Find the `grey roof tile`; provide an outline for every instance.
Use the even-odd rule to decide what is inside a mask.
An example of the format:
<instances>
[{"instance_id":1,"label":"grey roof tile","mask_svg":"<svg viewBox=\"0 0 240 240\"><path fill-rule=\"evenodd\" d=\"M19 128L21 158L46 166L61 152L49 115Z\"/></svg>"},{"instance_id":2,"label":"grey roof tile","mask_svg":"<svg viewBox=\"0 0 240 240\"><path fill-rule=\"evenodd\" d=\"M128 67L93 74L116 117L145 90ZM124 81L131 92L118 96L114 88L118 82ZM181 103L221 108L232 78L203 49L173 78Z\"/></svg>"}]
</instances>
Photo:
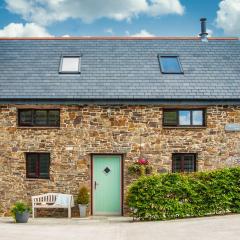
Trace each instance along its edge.
<instances>
[{"instance_id":1,"label":"grey roof tile","mask_svg":"<svg viewBox=\"0 0 240 240\"><path fill-rule=\"evenodd\" d=\"M240 99L240 40L212 40L206 43L199 40L101 40L86 39L88 40L0 40L0 99L23 98L48 98L52 99L56 98L67 99L75 98L82 99L204 99ZM165 75L161 73L158 61L158 54L178 54L185 74L177 75ZM58 73L61 55L81 54L81 74L71 75Z\"/></svg>"}]
</instances>

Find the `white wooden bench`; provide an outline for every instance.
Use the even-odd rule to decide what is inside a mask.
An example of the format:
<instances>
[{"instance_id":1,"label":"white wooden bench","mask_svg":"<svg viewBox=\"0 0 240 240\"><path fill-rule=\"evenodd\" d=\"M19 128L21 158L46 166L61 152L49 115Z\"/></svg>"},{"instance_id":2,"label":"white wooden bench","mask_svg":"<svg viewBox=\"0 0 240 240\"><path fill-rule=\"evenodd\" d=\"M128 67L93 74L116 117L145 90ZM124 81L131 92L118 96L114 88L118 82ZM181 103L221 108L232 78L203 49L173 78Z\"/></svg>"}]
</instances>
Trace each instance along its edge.
<instances>
[{"instance_id":1,"label":"white wooden bench","mask_svg":"<svg viewBox=\"0 0 240 240\"><path fill-rule=\"evenodd\" d=\"M68 210L68 218L71 218L71 209L74 205L74 201L73 196L69 194L55 193L48 193L46 194L39 195L35 196L32 196L32 215L33 219L36 215L35 213L35 209L39 209L48 208L48 209L55 208L67 208Z\"/></svg>"}]
</instances>

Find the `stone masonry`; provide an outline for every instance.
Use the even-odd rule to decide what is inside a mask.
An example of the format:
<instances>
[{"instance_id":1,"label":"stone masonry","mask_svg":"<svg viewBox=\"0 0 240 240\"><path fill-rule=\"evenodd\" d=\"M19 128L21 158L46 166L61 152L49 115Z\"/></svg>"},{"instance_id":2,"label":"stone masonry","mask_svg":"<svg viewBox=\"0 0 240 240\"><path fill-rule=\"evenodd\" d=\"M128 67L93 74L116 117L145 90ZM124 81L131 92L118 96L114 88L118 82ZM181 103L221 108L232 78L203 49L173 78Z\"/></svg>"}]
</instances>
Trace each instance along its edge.
<instances>
[{"instance_id":1,"label":"stone masonry","mask_svg":"<svg viewBox=\"0 0 240 240\"><path fill-rule=\"evenodd\" d=\"M240 106L208 106L206 116L208 126L197 128L163 128L162 123L162 105L143 105L139 106L127 105L87 105L82 106L74 105L59 105L55 106L45 105L38 106L0 105L0 206L2 214L9 215L9 209L14 202L20 200L31 202L31 196L49 192L72 193L75 197L82 184L91 188L91 153L112 153L123 154L124 162L124 192L126 196L127 187L132 180L128 173L127 169L130 164L137 160L140 154L140 133L142 137L142 153L152 164L155 172L171 171L172 153L197 153L197 170L201 171L239 164L240 154L240 132L226 132L224 128L226 123L240 123ZM17 127L17 108L31 107L38 108L60 108L61 116L60 128L42 128ZM25 152L51 152L50 180L26 179L26 165ZM72 214L77 216L77 210Z\"/></svg>"}]
</instances>

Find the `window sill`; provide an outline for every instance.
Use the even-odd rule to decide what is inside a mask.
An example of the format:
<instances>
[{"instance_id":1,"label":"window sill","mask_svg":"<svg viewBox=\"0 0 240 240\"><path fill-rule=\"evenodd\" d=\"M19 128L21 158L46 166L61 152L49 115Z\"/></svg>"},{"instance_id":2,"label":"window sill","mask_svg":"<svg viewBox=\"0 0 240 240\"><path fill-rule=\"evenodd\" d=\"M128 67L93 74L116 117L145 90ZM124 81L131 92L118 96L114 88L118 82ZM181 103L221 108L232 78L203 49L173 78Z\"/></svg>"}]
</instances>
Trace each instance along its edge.
<instances>
[{"instance_id":1,"label":"window sill","mask_svg":"<svg viewBox=\"0 0 240 240\"><path fill-rule=\"evenodd\" d=\"M31 181L29 182L34 181L50 181L50 178L46 179L40 178L25 178L25 181Z\"/></svg>"},{"instance_id":2,"label":"window sill","mask_svg":"<svg viewBox=\"0 0 240 240\"><path fill-rule=\"evenodd\" d=\"M182 126L179 127L173 126L163 126L163 129L181 129L188 130L201 129L205 129L208 127L206 126L201 126L197 127L191 126L188 127L184 126L180 127Z\"/></svg>"},{"instance_id":3,"label":"window sill","mask_svg":"<svg viewBox=\"0 0 240 240\"><path fill-rule=\"evenodd\" d=\"M45 126L40 127L42 126L17 126L17 129L37 129L35 130L41 129L39 130L46 129L60 129L60 127L58 127L52 126L54 127L48 126L43 127Z\"/></svg>"}]
</instances>

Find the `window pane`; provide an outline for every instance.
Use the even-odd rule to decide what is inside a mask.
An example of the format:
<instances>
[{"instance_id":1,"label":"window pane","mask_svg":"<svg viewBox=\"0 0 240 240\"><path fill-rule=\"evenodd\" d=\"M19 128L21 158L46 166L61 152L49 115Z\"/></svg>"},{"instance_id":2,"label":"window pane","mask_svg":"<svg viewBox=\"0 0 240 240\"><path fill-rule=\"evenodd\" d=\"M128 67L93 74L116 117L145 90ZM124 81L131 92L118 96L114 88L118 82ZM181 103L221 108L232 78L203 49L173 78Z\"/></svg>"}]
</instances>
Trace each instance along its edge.
<instances>
[{"instance_id":1,"label":"window pane","mask_svg":"<svg viewBox=\"0 0 240 240\"><path fill-rule=\"evenodd\" d=\"M40 126L44 126L47 125L47 111L45 110L36 110L35 113L35 124Z\"/></svg>"},{"instance_id":2,"label":"window pane","mask_svg":"<svg viewBox=\"0 0 240 240\"><path fill-rule=\"evenodd\" d=\"M39 161L40 161L39 165L40 171L40 178L49 178L49 171L50 155L48 154L40 154L39 157Z\"/></svg>"},{"instance_id":3,"label":"window pane","mask_svg":"<svg viewBox=\"0 0 240 240\"><path fill-rule=\"evenodd\" d=\"M48 124L51 126L59 126L59 117L60 113L59 110L49 110L48 115Z\"/></svg>"},{"instance_id":4,"label":"window pane","mask_svg":"<svg viewBox=\"0 0 240 240\"><path fill-rule=\"evenodd\" d=\"M38 158L37 154L27 154L27 177L37 177L37 162Z\"/></svg>"},{"instance_id":5,"label":"window pane","mask_svg":"<svg viewBox=\"0 0 240 240\"><path fill-rule=\"evenodd\" d=\"M182 71L179 64L178 57L160 57L161 69L163 73L181 73Z\"/></svg>"},{"instance_id":6,"label":"window pane","mask_svg":"<svg viewBox=\"0 0 240 240\"><path fill-rule=\"evenodd\" d=\"M79 57L63 57L62 60L61 71L64 72L79 72L79 59L80 61Z\"/></svg>"},{"instance_id":7,"label":"window pane","mask_svg":"<svg viewBox=\"0 0 240 240\"><path fill-rule=\"evenodd\" d=\"M191 123L191 119L190 115L191 117L190 111L179 111L179 125L190 125Z\"/></svg>"},{"instance_id":8,"label":"window pane","mask_svg":"<svg viewBox=\"0 0 240 240\"><path fill-rule=\"evenodd\" d=\"M32 123L32 110L19 110L20 112L19 111L19 116L20 120L19 118L19 124L22 125L31 125Z\"/></svg>"},{"instance_id":9,"label":"window pane","mask_svg":"<svg viewBox=\"0 0 240 240\"><path fill-rule=\"evenodd\" d=\"M185 155L184 158L184 171L187 172L194 172L195 170L195 159L194 155Z\"/></svg>"},{"instance_id":10,"label":"window pane","mask_svg":"<svg viewBox=\"0 0 240 240\"><path fill-rule=\"evenodd\" d=\"M175 111L164 111L163 116L163 122L165 126L176 126L177 124L177 112Z\"/></svg>"},{"instance_id":11,"label":"window pane","mask_svg":"<svg viewBox=\"0 0 240 240\"><path fill-rule=\"evenodd\" d=\"M195 125L203 125L203 111L201 110L195 110L193 111L192 112L192 124Z\"/></svg>"},{"instance_id":12,"label":"window pane","mask_svg":"<svg viewBox=\"0 0 240 240\"><path fill-rule=\"evenodd\" d=\"M195 154L190 154L186 153L186 154L181 153L179 154L175 154L173 155L172 170L174 172L194 172L196 169L196 158Z\"/></svg>"},{"instance_id":13,"label":"window pane","mask_svg":"<svg viewBox=\"0 0 240 240\"><path fill-rule=\"evenodd\" d=\"M181 155L173 155L173 159L172 170L174 172L181 172Z\"/></svg>"}]
</instances>

